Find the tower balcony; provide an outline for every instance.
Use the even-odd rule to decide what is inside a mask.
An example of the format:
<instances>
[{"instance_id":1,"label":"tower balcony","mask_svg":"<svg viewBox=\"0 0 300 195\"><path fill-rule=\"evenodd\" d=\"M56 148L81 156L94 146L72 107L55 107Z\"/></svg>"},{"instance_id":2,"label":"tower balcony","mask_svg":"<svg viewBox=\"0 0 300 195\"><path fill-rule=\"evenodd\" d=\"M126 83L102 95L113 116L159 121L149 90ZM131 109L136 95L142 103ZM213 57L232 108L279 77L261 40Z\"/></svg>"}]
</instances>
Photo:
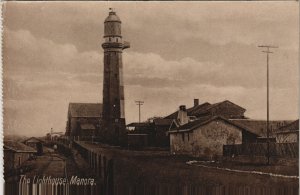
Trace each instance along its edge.
<instances>
[{"instance_id":1,"label":"tower balcony","mask_svg":"<svg viewBox=\"0 0 300 195\"><path fill-rule=\"evenodd\" d=\"M102 44L102 47L103 49L116 48L122 49L123 47L123 43L111 42L106 42Z\"/></svg>"},{"instance_id":2,"label":"tower balcony","mask_svg":"<svg viewBox=\"0 0 300 195\"><path fill-rule=\"evenodd\" d=\"M111 42L106 42L102 44L102 48L105 49L115 48L120 49L125 49L130 48L130 43L126 41L123 42L125 43Z\"/></svg>"}]
</instances>

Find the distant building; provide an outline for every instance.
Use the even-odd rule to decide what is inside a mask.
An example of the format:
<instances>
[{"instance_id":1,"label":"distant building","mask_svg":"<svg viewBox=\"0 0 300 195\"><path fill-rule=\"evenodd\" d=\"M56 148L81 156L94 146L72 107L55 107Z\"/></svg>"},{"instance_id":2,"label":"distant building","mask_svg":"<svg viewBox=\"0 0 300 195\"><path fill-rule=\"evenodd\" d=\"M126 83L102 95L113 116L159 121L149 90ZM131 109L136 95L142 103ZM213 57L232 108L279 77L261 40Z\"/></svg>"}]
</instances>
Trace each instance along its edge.
<instances>
[{"instance_id":1,"label":"distant building","mask_svg":"<svg viewBox=\"0 0 300 195\"><path fill-rule=\"evenodd\" d=\"M40 155L44 154L43 153L43 147L44 141L35 137L30 137L32 138L29 138L23 141L24 144L31 147L36 149L37 150L37 154Z\"/></svg>"},{"instance_id":2,"label":"distant building","mask_svg":"<svg viewBox=\"0 0 300 195\"><path fill-rule=\"evenodd\" d=\"M213 117L203 117L192 122L187 123L183 125L169 131L170 137L170 148L172 154L183 154L190 155L196 157L203 157L210 158L223 155L223 145L241 144L245 142L255 142L258 135L251 131L251 130L241 126L220 116L215 116Z\"/></svg>"},{"instance_id":3,"label":"distant building","mask_svg":"<svg viewBox=\"0 0 300 195\"><path fill-rule=\"evenodd\" d=\"M37 152L34 148L28 146L20 142L12 141L4 141L4 171L5 175L12 171L16 171L16 169L20 168L25 161L26 161Z\"/></svg>"},{"instance_id":4,"label":"distant building","mask_svg":"<svg viewBox=\"0 0 300 195\"><path fill-rule=\"evenodd\" d=\"M153 126L152 128L152 123L148 122L144 122L138 123L139 122L135 122L131 123L127 125L126 124L127 131L128 129L128 133L148 133L152 130Z\"/></svg>"},{"instance_id":5,"label":"distant building","mask_svg":"<svg viewBox=\"0 0 300 195\"><path fill-rule=\"evenodd\" d=\"M281 143L294 143L299 142L299 119L287 125L283 126L279 128L275 131L276 138L276 142Z\"/></svg>"},{"instance_id":6,"label":"distant building","mask_svg":"<svg viewBox=\"0 0 300 195\"><path fill-rule=\"evenodd\" d=\"M70 103L68 109L68 118L66 128L66 136L72 136L70 137L79 136L89 136L96 135L96 131L100 130L100 125L102 117L102 104L98 103Z\"/></svg>"},{"instance_id":7,"label":"distant building","mask_svg":"<svg viewBox=\"0 0 300 195\"><path fill-rule=\"evenodd\" d=\"M152 142L153 142L155 146L165 147L169 147L170 145L170 141L168 132L173 121L174 120L168 119L164 119L158 118L153 120L154 130L154 134L152 134Z\"/></svg>"},{"instance_id":8,"label":"distant building","mask_svg":"<svg viewBox=\"0 0 300 195\"><path fill-rule=\"evenodd\" d=\"M155 118L147 122L137 123L131 123L127 125L128 133L128 138L130 135L130 140L136 139L143 140L145 139L145 135L147 135L147 146L160 147L169 147L169 141L168 130L169 130L173 120L171 119ZM138 136L133 137L132 133L133 134L138 134L143 136L143 138L138 138Z\"/></svg>"},{"instance_id":9,"label":"distant building","mask_svg":"<svg viewBox=\"0 0 300 195\"><path fill-rule=\"evenodd\" d=\"M204 103L199 105L199 101L198 99L194 99L194 106L190 108L186 109L189 120L195 120L195 118L205 117L212 116L221 116L228 119L245 119L244 113L247 110L227 100L217 103L211 104L207 102ZM179 110L165 117L167 119L177 119Z\"/></svg>"}]
</instances>

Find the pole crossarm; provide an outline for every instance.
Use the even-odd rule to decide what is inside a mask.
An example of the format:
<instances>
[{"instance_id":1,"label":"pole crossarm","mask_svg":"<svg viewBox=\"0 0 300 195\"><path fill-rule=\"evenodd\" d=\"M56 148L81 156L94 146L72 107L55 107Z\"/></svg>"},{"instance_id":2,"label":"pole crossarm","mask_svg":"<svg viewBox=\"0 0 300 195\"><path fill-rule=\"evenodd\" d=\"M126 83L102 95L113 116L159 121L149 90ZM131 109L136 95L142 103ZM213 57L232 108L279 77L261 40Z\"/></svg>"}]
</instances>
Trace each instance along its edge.
<instances>
[{"instance_id":1,"label":"pole crossarm","mask_svg":"<svg viewBox=\"0 0 300 195\"><path fill-rule=\"evenodd\" d=\"M261 51L264 53L273 53L275 52L265 51Z\"/></svg>"},{"instance_id":2,"label":"pole crossarm","mask_svg":"<svg viewBox=\"0 0 300 195\"><path fill-rule=\"evenodd\" d=\"M139 124L141 121L141 107L144 103L144 101L137 100L135 101L136 105L140 106L139 107Z\"/></svg>"}]
</instances>

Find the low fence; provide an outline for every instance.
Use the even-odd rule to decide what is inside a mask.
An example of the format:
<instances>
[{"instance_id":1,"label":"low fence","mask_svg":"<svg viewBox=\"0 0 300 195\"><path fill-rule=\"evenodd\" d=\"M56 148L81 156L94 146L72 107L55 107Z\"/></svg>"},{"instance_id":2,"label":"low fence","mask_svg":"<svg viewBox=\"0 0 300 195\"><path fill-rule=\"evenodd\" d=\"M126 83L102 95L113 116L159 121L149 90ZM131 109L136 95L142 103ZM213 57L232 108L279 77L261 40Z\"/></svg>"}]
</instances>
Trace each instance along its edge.
<instances>
[{"instance_id":1,"label":"low fence","mask_svg":"<svg viewBox=\"0 0 300 195\"><path fill-rule=\"evenodd\" d=\"M233 145L224 145L223 148L223 156L241 155L254 156L266 156L268 152L267 147L267 143L243 143L245 144ZM299 147L298 143L270 143L269 151L269 155L274 157L293 158L298 158L299 154Z\"/></svg>"},{"instance_id":2,"label":"low fence","mask_svg":"<svg viewBox=\"0 0 300 195\"><path fill-rule=\"evenodd\" d=\"M100 152L99 150L95 150L91 148L87 148L83 146L78 142L74 141L73 144L73 148L78 151L82 158L84 158L87 163L88 163L89 167L90 168L94 171L97 177L97 178L101 180L101 193L99 194L108 195L113 195L114 193L114 187L113 189L114 181L114 159L111 158L105 154Z\"/></svg>"}]
</instances>

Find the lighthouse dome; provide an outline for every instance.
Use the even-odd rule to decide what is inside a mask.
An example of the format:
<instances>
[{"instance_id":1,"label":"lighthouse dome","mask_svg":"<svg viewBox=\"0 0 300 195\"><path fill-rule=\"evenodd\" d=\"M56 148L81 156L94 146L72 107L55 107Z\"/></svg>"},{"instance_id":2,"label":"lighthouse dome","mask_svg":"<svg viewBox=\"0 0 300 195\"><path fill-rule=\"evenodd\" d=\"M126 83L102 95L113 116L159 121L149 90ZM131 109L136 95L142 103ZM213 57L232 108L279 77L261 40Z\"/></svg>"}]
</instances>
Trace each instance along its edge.
<instances>
[{"instance_id":1,"label":"lighthouse dome","mask_svg":"<svg viewBox=\"0 0 300 195\"><path fill-rule=\"evenodd\" d=\"M120 18L117 16L115 11L111 11L110 10L109 15L105 20L105 24L107 22L121 22Z\"/></svg>"},{"instance_id":2,"label":"lighthouse dome","mask_svg":"<svg viewBox=\"0 0 300 195\"><path fill-rule=\"evenodd\" d=\"M110 8L111 12L110 10L108 17L105 19L104 24L104 37L122 37L121 34L121 21L119 17L117 16L115 11L111 9Z\"/></svg>"}]
</instances>

